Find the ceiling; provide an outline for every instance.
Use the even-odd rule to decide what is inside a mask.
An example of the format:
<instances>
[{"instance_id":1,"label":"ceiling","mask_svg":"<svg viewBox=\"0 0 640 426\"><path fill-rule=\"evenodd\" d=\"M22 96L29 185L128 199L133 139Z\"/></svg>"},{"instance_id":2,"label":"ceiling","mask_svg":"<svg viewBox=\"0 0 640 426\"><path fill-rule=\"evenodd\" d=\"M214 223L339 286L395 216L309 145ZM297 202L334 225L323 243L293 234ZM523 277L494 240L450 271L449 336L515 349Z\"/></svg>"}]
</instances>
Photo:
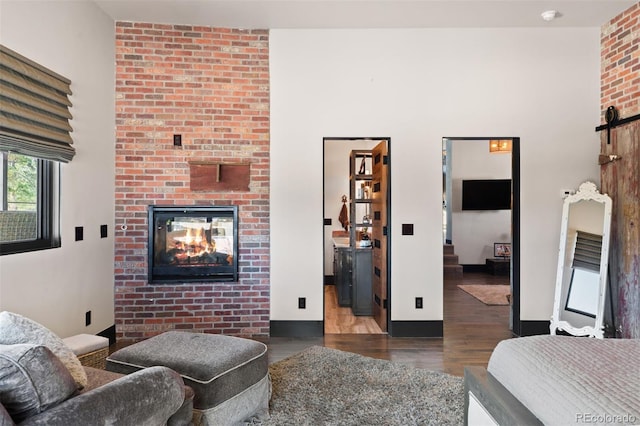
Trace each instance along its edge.
<instances>
[{"instance_id":1,"label":"ceiling","mask_svg":"<svg viewBox=\"0 0 640 426\"><path fill-rule=\"evenodd\" d=\"M632 6L637 0L88 0L96 4L114 20L178 24L184 24L246 29L323 28L438 28L449 27L599 27L621 12ZM559 11L559 17L550 22L543 21L541 13L547 10Z\"/></svg>"}]
</instances>

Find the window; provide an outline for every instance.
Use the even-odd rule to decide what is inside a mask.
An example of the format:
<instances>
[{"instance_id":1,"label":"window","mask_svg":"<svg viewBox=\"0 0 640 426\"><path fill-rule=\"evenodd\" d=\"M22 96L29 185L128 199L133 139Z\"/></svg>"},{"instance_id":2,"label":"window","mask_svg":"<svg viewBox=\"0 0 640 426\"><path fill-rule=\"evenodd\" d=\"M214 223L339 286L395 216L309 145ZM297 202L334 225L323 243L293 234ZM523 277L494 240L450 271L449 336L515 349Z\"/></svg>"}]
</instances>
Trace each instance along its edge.
<instances>
[{"instance_id":1,"label":"window","mask_svg":"<svg viewBox=\"0 0 640 426\"><path fill-rule=\"evenodd\" d=\"M71 94L70 80L0 44L0 255L60 247L59 214L59 163L71 161L75 154L69 121L72 117L69 108L72 104L69 98Z\"/></svg>"},{"instance_id":2,"label":"window","mask_svg":"<svg viewBox=\"0 0 640 426\"><path fill-rule=\"evenodd\" d=\"M59 166L57 162L40 159L7 151L0 151L0 255L60 247L58 212L58 195L59 191L58 178Z\"/></svg>"}]
</instances>

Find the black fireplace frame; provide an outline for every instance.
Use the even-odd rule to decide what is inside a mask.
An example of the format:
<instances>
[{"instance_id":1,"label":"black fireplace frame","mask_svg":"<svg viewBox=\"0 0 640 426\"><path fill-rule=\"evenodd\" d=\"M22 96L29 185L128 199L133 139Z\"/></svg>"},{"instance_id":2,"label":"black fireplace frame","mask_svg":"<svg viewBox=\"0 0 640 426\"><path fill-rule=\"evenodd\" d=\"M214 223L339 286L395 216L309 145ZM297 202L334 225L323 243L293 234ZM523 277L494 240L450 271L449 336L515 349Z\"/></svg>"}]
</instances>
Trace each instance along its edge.
<instances>
[{"instance_id":1,"label":"black fireplace frame","mask_svg":"<svg viewBox=\"0 0 640 426\"><path fill-rule=\"evenodd\" d=\"M217 206L202 206L198 205L188 206L158 205L148 205L148 280L150 284L208 282L231 281L238 281L238 247L239 243L238 236L239 223L238 218L238 206L233 205ZM201 266L191 266L187 268L171 265L158 265L154 257L155 251L156 219L176 217L202 217L206 215L233 218L233 261L231 265Z\"/></svg>"}]
</instances>

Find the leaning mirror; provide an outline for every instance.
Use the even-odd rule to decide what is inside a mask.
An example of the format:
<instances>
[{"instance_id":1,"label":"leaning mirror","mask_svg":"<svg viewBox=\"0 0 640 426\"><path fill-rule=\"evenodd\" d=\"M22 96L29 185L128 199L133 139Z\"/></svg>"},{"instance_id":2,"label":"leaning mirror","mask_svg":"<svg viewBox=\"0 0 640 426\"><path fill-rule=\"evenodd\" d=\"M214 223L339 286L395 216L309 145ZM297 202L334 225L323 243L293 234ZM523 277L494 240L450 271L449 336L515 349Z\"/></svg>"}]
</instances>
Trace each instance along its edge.
<instances>
[{"instance_id":1,"label":"leaning mirror","mask_svg":"<svg viewBox=\"0 0 640 426\"><path fill-rule=\"evenodd\" d=\"M576 193L565 198L563 206L554 306L550 327L551 334L556 334L557 330L561 330L572 335L603 338L603 325L604 305L606 293L610 229L611 223L612 201L608 195L599 193L594 183L586 182L581 185Z\"/></svg>"}]
</instances>

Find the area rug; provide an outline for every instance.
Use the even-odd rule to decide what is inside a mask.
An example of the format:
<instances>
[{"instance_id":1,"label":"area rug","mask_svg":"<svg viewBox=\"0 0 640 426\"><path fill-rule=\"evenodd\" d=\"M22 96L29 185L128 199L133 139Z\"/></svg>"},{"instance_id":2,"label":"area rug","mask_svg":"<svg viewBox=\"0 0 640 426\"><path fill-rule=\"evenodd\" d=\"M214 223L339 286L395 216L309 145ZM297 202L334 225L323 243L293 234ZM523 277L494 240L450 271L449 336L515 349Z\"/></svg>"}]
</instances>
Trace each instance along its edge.
<instances>
[{"instance_id":1,"label":"area rug","mask_svg":"<svg viewBox=\"0 0 640 426\"><path fill-rule=\"evenodd\" d=\"M459 288L487 305L509 305L510 289L510 285L458 285Z\"/></svg>"},{"instance_id":2,"label":"area rug","mask_svg":"<svg viewBox=\"0 0 640 426\"><path fill-rule=\"evenodd\" d=\"M464 399L462 378L442 373L416 368L401 364L318 346L313 346L295 355L273 364L269 368L272 381L272 397L270 403L270 419L260 424L264 425L458 425L463 424L463 411Z\"/></svg>"}]
</instances>

